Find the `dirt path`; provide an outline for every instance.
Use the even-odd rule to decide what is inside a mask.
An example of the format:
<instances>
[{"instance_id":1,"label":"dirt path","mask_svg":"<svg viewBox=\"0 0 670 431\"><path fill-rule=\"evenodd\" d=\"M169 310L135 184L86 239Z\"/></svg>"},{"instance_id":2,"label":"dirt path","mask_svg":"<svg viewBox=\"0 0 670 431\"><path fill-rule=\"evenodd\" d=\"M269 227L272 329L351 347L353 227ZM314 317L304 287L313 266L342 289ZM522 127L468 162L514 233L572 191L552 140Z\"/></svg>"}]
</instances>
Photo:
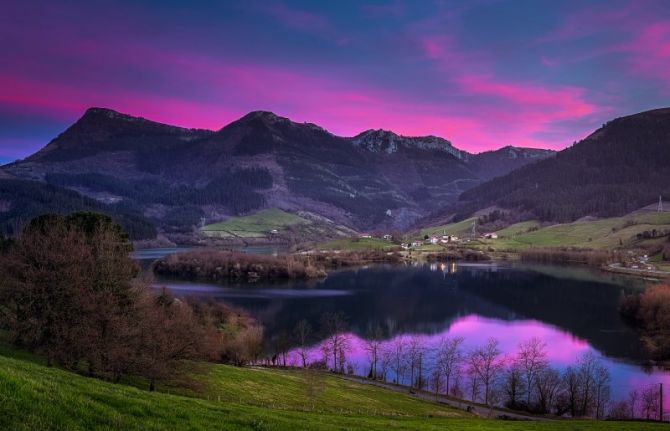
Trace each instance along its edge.
<instances>
[{"instance_id":1,"label":"dirt path","mask_svg":"<svg viewBox=\"0 0 670 431\"><path fill-rule=\"evenodd\" d=\"M375 381L360 377L342 375L341 378L361 383L375 386L407 395L426 401L440 403L457 409L464 410L481 417L507 419L542 421L550 419L544 417L516 412L496 407L490 407L465 400L449 397L442 395L436 395L427 391L419 390L405 386Z\"/></svg>"}]
</instances>

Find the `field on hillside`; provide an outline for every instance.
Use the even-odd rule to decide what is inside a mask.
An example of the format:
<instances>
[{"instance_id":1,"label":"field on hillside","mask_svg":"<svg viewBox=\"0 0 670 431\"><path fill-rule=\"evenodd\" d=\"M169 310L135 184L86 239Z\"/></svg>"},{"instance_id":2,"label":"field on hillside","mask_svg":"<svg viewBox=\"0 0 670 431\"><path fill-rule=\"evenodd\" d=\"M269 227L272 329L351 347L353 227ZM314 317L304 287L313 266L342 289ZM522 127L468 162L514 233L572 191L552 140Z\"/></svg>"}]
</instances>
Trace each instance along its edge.
<instances>
[{"instance_id":1,"label":"field on hillside","mask_svg":"<svg viewBox=\"0 0 670 431\"><path fill-rule=\"evenodd\" d=\"M632 247L650 242L637 239L637 234L655 229L659 231L670 231L670 212L640 212L621 217L593 220L578 221L566 224L559 224L528 231L538 222L525 222L513 225L498 232L499 238L495 240L485 240L485 244L499 250L508 249L512 250L524 248L529 246L548 247L575 247L601 249L622 247Z\"/></svg>"},{"instance_id":2,"label":"field on hillside","mask_svg":"<svg viewBox=\"0 0 670 431\"><path fill-rule=\"evenodd\" d=\"M430 227L425 228L420 230L420 235L422 238L426 235L430 236L435 235L450 235L463 236L471 234L473 222L477 219L473 217L461 221L456 223L449 224Z\"/></svg>"},{"instance_id":3,"label":"field on hillside","mask_svg":"<svg viewBox=\"0 0 670 431\"><path fill-rule=\"evenodd\" d=\"M158 392L149 392L132 387L88 378L21 359L0 355L0 429L23 430L215 430L330 430L353 429L382 430L444 430L515 431L640 430L670 429L659 424L580 421L515 422L479 419L457 410L390 391L348 381L334 375L320 374L315 378L305 378L302 372L227 367L217 365L203 378L208 384L202 393L187 396Z\"/></svg>"},{"instance_id":4,"label":"field on hillside","mask_svg":"<svg viewBox=\"0 0 670 431\"><path fill-rule=\"evenodd\" d=\"M354 251L373 249L388 249L399 248L396 244L390 243L392 242L379 238L368 238L348 237L331 241L317 245L317 249L322 250L331 250Z\"/></svg>"},{"instance_id":5,"label":"field on hillside","mask_svg":"<svg viewBox=\"0 0 670 431\"><path fill-rule=\"evenodd\" d=\"M249 216L234 217L219 223L212 224L204 226L201 230L205 235L226 238L262 238L270 236L273 230L277 230L277 233L285 232L288 227L303 224L307 225L312 223L308 219L277 209L268 209Z\"/></svg>"},{"instance_id":6,"label":"field on hillside","mask_svg":"<svg viewBox=\"0 0 670 431\"><path fill-rule=\"evenodd\" d=\"M479 248L514 251L530 247L572 247L596 249L611 249L619 247L632 247L648 245L664 241L666 238L639 239L637 235L647 231L670 232L670 212L659 212L640 211L621 217L577 221L572 223L543 226L537 221L526 221L514 224L498 231L498 239L488 240L482 238L468 244L472 247ZM450 234L467 233L467 226L472 226L473 218L456 223L422 229L421 235L439 234L444 231Z\"/></svg>"}]
</instances>

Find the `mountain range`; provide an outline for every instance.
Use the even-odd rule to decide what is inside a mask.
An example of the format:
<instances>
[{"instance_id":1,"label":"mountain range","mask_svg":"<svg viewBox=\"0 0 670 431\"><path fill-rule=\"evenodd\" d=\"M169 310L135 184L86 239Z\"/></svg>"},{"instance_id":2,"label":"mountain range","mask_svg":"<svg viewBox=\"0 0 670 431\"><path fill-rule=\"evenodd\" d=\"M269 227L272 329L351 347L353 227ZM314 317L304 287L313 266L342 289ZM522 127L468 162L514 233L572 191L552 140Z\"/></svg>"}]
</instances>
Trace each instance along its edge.
<instances>
[{"instance_id":1,"label":"mountain range","mask_svg":"<svg viewBox=\"0 0 670 431\"><path fill-rule=\"evenodd\" d=\"M570 222L586 216L597 217L620 216L658 202L660 197L664 200L670 198L670 108L662 108L618 118L608 122L584 139L548 158L528 165L476 186L462 193L458 203L450 205L442 211L442 216L451 217L456 213L456 219L464 218L480 209L495 207L514 213L517 218L554 222Z\"/></svg>"},{"instance_id":2,"label":"mountain range","mask_svg":"<svg viewBox=\"0 0 670 431\"><path fill-rule=\"evenodd\" d=\"M337 136L314 124L295 122L266 111L252 112L216 131L176 127L102 108L90 108L79 120L33 155L0 168L0 181L13 181L13 188L25 191L20 198L7 191L0 200L0 221L17 226L48 200L47 210L58 210L59 198L77 193L89 207L106 206L110 212L124 215L125 220L148 221L163 230L187 231L203 221L210 222L271 207L292 211L308 211L354 229L403 229L432 213L455 204L463 192L494 178L551 156L554 151L507 146L495 151L472 154L454 147L448 140L435 136L407 137L383 130L368 130L353 137ZM21 181L30 181L30 191L23 190ZM38 202L26 206L25 200L31 197Z\"/></svg>"}]
</instances>

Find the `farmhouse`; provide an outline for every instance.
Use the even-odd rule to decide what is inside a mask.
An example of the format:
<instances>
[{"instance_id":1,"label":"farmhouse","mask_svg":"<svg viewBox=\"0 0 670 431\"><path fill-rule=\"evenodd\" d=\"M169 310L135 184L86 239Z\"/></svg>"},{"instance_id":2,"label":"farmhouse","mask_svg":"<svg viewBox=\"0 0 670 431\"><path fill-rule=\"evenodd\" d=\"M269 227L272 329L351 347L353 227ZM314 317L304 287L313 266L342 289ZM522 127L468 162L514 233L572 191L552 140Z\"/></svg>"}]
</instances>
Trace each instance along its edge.
<instances>
[{"instance_id":1,"label":"farmhouse","mask_svg":"<svg viewBox=\"0 0 670 431\"><path fill-rule=\"evenodd\" d=\"M454 235L443 235L441 238L440 242L443 243L457 242L458 241L458 237Z\"/></svg>"},{"instance_id":2,"label":"farmhouse","mask_svg":"<svg viewBox=\"0 0 670 431\"><path fill-rule=\"evenodd\" d=\"M488 233L484 234L484 238L489 239L497 239L498 237L497 233L493 232L492 233Z\"/></svg>"}]
</instances>

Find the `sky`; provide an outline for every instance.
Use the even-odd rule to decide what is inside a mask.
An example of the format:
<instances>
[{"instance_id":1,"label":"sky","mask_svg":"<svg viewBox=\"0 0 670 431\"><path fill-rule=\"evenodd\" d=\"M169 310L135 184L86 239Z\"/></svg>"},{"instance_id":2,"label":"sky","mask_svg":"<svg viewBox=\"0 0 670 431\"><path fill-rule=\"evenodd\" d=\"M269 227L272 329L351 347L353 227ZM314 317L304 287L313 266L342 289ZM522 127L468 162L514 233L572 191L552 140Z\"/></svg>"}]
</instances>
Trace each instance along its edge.
<instances>
[{"instance_id":1,"label":"sky","mask_svg":"<svg viewBox=\"0 0 670 431\"><path fill-rule=\"evenodd\" d=\"M268 110L296 121L316 123L338 135L351 136L364 130L381 128L405 135L439 135L461 148L475 153L508 145L561 149L582 138L612 118L670 105L670 0L555 1L551 0L387 1L352 0L324 1L118 1L4 0L0 16L0 163L22 158L38 150L74 122L91 106L104 107L162 122L189 127L218 129L253 110Z\"/></svg>"}]
</instances>

